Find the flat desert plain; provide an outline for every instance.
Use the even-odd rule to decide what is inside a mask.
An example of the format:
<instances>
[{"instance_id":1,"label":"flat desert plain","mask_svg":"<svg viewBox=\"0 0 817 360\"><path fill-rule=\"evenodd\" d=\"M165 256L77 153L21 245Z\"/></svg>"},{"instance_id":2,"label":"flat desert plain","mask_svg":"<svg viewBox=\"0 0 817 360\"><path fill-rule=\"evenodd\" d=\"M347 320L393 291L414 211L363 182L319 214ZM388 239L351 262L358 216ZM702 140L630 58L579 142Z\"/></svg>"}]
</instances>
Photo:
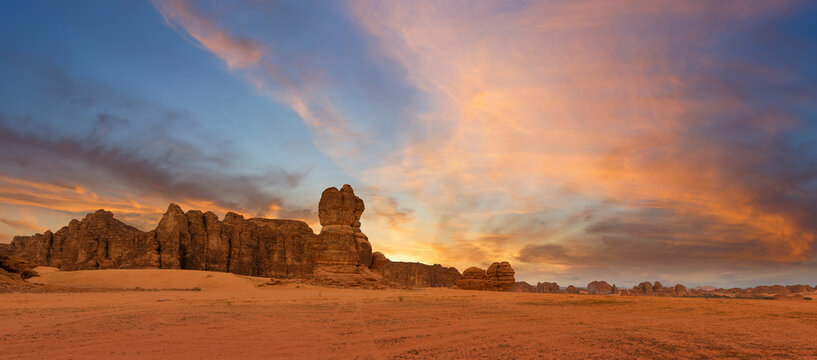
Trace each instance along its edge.
<instances>
[{"instance_id":1,"label":"flat desert plain","mask_svg":"<svg viewBox=\"0 0 817 360\"><path fill-rule=\"evenodd\" d=\"M385 359L530 359L709 359L817 358L817 301L755 300L602 296L485 292L445 289L393 290L366 290L325 288L295 284L262 286L266 279L219 273L179 270L111 270L60 272L39 268L42 277L31 280L48 285L94 288L88 291L0 294L0 359L202 358Z\"/></svg>"}]
</instances>

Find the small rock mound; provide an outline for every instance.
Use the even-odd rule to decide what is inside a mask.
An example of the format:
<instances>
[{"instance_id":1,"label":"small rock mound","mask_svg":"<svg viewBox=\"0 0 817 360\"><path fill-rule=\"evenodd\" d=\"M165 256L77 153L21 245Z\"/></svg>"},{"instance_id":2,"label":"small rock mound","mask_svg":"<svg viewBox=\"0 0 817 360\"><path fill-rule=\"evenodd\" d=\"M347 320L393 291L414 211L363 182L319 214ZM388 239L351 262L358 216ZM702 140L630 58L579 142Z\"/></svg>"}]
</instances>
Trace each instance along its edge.
<instances>
[{"instance_id":1,"label":"small rock mound","mask_svg":"<svg viewBox=\"0 0 817 360\"><path fill-rule=\"evenodd\" d=\"M23 289L32 287L32 284L25 281L25 280L39 275L33 270L37 265L20 257L11 255L0 255L0 290L12 290Z\"/></svg>"},{"instance_id":2,"label":"small rock mound","mask_svg":"<svg viewBox=\"0 0 817 360\"><path fill-rule=\"evenodd\" d=\"M520 292L535 293L536 291L536 287L524 281L520 282L516 282L513 286L510 291L515 292Z\"/></svg>"}]
</instances>

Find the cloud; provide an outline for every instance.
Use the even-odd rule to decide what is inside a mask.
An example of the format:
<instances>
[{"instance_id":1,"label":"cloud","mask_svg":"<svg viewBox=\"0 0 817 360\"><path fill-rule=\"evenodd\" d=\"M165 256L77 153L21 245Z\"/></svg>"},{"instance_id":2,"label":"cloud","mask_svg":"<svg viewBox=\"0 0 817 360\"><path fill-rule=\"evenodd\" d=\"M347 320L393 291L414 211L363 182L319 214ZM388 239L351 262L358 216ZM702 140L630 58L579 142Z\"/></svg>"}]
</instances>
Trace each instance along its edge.
<instances>
[{"instance_id":1,"label":"cloud","mask_svg":"<svg viewBox=\"0 0 817 360\"><path fill-rule=\"evenodd\" d=\"M250 37L237 35L218 24L216 15L194 7L190 1L181 0L154 1L154 5L162 15L169 26L191 36L196 44L200 44L211 53L224 61L230 69L243 70L243 75L259 92L287 105L301 117L313 133L314 144L337 162L343 164L344 158L369 156L364 150L365 144L369 143L363 129L343 115L329 95L321 89L329 84L329 79L324 78L326 71L324 67L309 59L306 55L292 54L276 54L272 46L263 44Z\"/></svg>"},{"instance_id":2,"label":"cloud","mask_svg":"<svg viewBox=\"0 0 817 360\"><path fill-rule=\"evenodd\" d=\"M63 212L63 216L36 220L37 230L64 225L68 216L82 216L88 212L101 208L113 211L117 217L144 229L153 227L169 202L175 202L187 209L196 208L220 212L237 211L250 216L275 216L281 211L290 211L290 203L299 199L284 198L281 194L298 186L309 171L296 172L277 167L266 167L250 172L243 172L232 165L238 157L231 142L198 130L197 120L182 112L167 109L129 94L92 81L75 78L56 67L18 54L1 60L22 73L32 75L28 78L41 93L37 108L20 115L9 105L0 109L0 203L21 208L55 209ZM195 139L206 139L206 146L183 140L180 135ZM15 232L32 231L31 227L16 227Z\"/></svg>"},{"instance_id":3,"label":"cloud","mask_svg":"<svg viewBox=\"0 0 817 360\"><path fill-rule=\"evenodd\" d=\"M177 24L182 28L181 32L188 34L209 51L218 54L231 69L248 67L259 63L264 53L263 47L252 39L247 37L230 35L216 25L209 19L198 15L193 9L190 1L180 0L154 1L154 5L159 9L167 24L175 28Z\"/></svg>"},{"instance_id":4,"label":"cloud","mask_svg":"<svg viewBox=\"0 0 817 360\"><path fill-rule=\"evenodd\" d=\"M29 231L33 231L35 232L43 230L39 225L28 219L11 219L4 217L0 217L0 222L12 228L19 229L23 229Z\"/></svg>"},{"instance_id":5,"label":"cloud","mask_svg":"<svg viewBox=\"0 0 817 360\"><path fill-rule=\"evenodd\" d=\"M624 4L599 1L458 3L425 1L403 2L352 1L340 16L350 15L367 43L362 49L342 40L340 46L317 41L335 51L323 57L298 51L311 46L305 31L288 33L297 44L264 40L264 34L245 35L222 14L184 2L171 6L155 3L167 22L190 36L264 93L294 109L309 127L316 145L346 171L387 197L374 194L367 204L378 225L369 234L376 246L395 252L398 258L447 263L461 267L505 259L519 259L519 276L601 273L625 277L638 267L640 276L670 268L680 272L689 264L712 269L728 264L745 271L803 264L813 259L816 149L802 134L817 131L810 123L815 87L799 75L802 69L787 63L772 63L759 54L792 53L782 41L756 36L797 10L794 2L747 1L738 3L629 1ZM377 94L412 94L411 101L395 103L372 122L382 121L391 131L380 136L360 117L378 106L380 97L348 99L359 82ZM398 91L363 77L337 75L354 71L344 46L365 50L365 57L352 57L363 64L384 63ZM326 35L313 21L296 26Z\"/></svg>"},{"instance_id":6,"label":"cloud","mask_svg":"<svg viewBox=\"0 0 817 360\"><path fill-rule=\"evenodd\" d=\"M789 13L791 3L746 2L739 4L632 2L629 7L594 1L508 5L487 2L465 8L458 4L426 2L392 3L361 1L353 3L353 12L388 57L403 65L414 85L428 94L433 108L415 116L416 141L391 155L385 166L368 171L365 175L417 195L444 227L432 237L443 243L481 243L492 230L481 225L510 213L531 219L521 226L511 223L501 232L516 239L492 250L471 251L472 262L501 257L518 248L521 260L577 269L595 263L621 269L627 260L660 266L662 260L677 264L692 261L717 268L719 262L748 264L801 262L813 257L814 145L791 146L790 136L804 126L801 109L813 98L814 86L798 80L797 70L723 56L719 50L764 23ZM567 221L584 217L586 206L599 207L587 221ZM750 45L762 52L776 44L753 41ZM532 224L536 218L545 218L543 226ZM532 229L545 229L537 236Z\"/></svg>"}]
</instances>

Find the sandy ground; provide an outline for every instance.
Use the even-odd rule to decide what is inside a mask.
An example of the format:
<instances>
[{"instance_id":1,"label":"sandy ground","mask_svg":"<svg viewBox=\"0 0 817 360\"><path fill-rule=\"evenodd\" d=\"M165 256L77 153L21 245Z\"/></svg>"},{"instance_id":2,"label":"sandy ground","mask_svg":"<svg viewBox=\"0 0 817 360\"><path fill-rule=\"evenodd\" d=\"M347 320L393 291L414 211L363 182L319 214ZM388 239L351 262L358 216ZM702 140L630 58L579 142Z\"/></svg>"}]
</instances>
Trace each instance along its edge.
<instances>
[{"instance_id":1,"label":"sandy ground","mask_svg":"<svg viewBox=\"0 0 817 360\"><path fill-rule=\"evenodd\" d=\"M802 301L627 297L482 292L445 289L400 290L368 290L334 289L291 284L271 287L256 287L261 279L209 272L132 270L64 273L46 271L36 282L75 286L163 288L189 289L198 285L203 291L124 291L0 294L0 359L35 358L49 359L152 358L275 358L321 359L344 358L377 359L387 358L596 359L730 358L734 359L817 358L817 301Z\"/></svg>"}]
</instances>

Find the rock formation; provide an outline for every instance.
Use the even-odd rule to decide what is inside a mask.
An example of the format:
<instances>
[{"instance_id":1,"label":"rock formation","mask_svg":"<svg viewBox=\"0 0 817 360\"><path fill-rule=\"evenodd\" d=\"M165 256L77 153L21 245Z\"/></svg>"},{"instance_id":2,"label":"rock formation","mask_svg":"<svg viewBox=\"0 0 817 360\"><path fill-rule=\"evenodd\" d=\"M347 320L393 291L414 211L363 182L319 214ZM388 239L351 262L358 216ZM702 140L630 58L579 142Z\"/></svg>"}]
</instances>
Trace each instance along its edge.
<instances>
[{"instance_id":1,"label":"rock formation","mask_svg":"<svg viewBox=\"0 0 817 360\"><path fill-rule=\"evenodd\" d=\"M574 285L570 285L565 289L564 293L567 294L578 294L579 292L579 291Z\"/></svg>"},{"instance_id":2,"label":"rock formation","mask_svg":"<svg viewBox=\"0 0 817 360\"><path fill-rule=\"evenodd\" d=\"M543 293L562 293L558 284L553 282L540 282L535 286L532 285L526 282L522 281L523 282L516 282L510 291L520 292Z\"/></svg>"},{"instance_id":3,"label":"rock formation","mask_svg":"<svg viewBox=\"0 0 817 360\"><path fill-rule=\"evenodd\" d=\"M587 292L592 295L609 295L615 293L614 287L605 281L593 281L587 285Z\"/></svg>"},{"instance_id":4,"label":"rock formation","mask_svg":"<svg viewBox=\"0 0 817 360\"><path fill-rule=\"evenodd\" d=\"M241 215L229 211L221 221L214 213L195 210L185 212L177 205L171 203L154 230L145 232L116 220L111 212L100 210L90 214L81 220L74 220L57 232L15 237L11 245L1 247L0 251L15 254L38 265L58 267L63 270L75 270L121 268L155 268L221 271L247 275L283 278L299 278L317 276L353 275L376 282L382 275L369 269L372 264L372 246L361 230L360 217L364 210L364 204L348 184L339 189L329 188L323 192L319 205L319 217L322 228L318 236L303 221L256 218L246 219ZM453 284L453 280L443 280L433 272L415 271L415 283ZM376 266L387 266L383 256L377 259Z\"/></svg>"},{"instance_id":5,"label":"rock formation","mask_svg":"<svg viewBox=\"0 0 817 360\"><path fill-rule=\"evenodd\" d=\"M654 284L649 282L643 282L629 290L622 291L621 295L638 296L685 296L689 295L687 288L681 284L676 284L675 286L665 287L659 282L657 280Z\"/></svg>"},{"instance_id":6,"label":"rock formation","mask_svg":"<svg viewBox=\"0 0 817 360\"><path fill-rule=\"evenodd\" d=\"M315 242L315 235L305 222L288 220L254 219L245 220L240 214L228 213L222 222L211 212L204 213L195 210L184 213L179 206L171 203L155 230L144 232L116 220L112 213L102 210L89 214L82 220L73 220L66 226L54 233L48 232L26 237L15 237L12 243L13 252L39 265L58 267L63 270L75 270L121 268L154 268L226 271L244 275L286 277L298 277L311 273L313 266L311 245Z\"/></svg>"},{"instance_id":7,"label":"rock formation","mask_svg":"<svg viewBox=\"0 0 817 360\"><path fill-rule=\"evenodd\" d=\"M536 292L539 293L559 293L561 292L560 288L558 284L554 282L541 282L537 284L536 288Z\"/></svg>"},{"instance_id":8,"label":"rock formation","mask_svg":"<svg viewBox=\"0 0 817 360\"><path fill-rule=\"evenodd\" d=\"M114 219L111 212L100 210L86 216L83 220L73 220L55 233L49 231L31 236L19 236L14 238L11 245L13 253L39 265L56 267L66 270L100 269L111 268L152 268L159 267L160 262L155 232L146 233Z\"/></svg>"},{"instance_id":9,"label":"rock formation","mask_svg":"<svg viewBox=\"0 0 817 360\"><path fill-rule=\"evenodd\" d=\"M365 208L362 200L354 194L353 190L350 185L345 185L339 190L333 187L326 189L322 194L319 204L319 219L322 226L316 245L318 251L315 259L316 273L321 274L354 273L368 270L372 260L372 247L367 237L360 229L360 218Z\"/></svg>"},{"instance_id":10,"label":"rock formation","mask_svg":"<svg viewBox=\"0 0 817 360\"><path fill-rule=\"evenodd\" d=\"M33 285L23 280L38 276L40 276L33 270L37 265L18 256L4 254L0 254L0 292L7 291L13 291L32 287Z\"/></svg>"},{"instance_id":11,"label":"rock formation","mask_svg":"<svg viewBox=\"0 0 817 360\"><path fill-rule=\"evenodd\" d=\"M524 281L520 281L522 282L516 282L513 286L510 291L515 292L522 292L535 293L536 291L536 287Z\"/></svg>"},{"instance_id":12,"label":"rock formation","mask_svg":"<svg viewBox=\"0 0 817 360\"><path fill-rule=\"evenodd\" d=\"M376 268L382 273L386 280L404 287L410 288L429 287L454 287L456 280L461 276L458 270L452 267L444 267L438 264L433 265L429 265L413 262L393 262L387 259L384 263Z\"/></svg>"},{"instance_id":13,"label":"rock formation","mask_svg":"<svg viewBox=\"0 0 817 360\"><path fill-rule=\"evenodd\" d=\"M472 267L465 270L460 278L455 281L456 286L463 289L474 290L485 290L508 291L514 286L515 282L514 275L515 273L511 266L508 262L495 262L489 267L487 271L476 267Z\"/></svg>"},{"instance_id":14,"label":"rock formation","mask_svg":"<svg viewBox=\"0 0 817 360\"><path fill-rule=\"evenodd\" d=\"M0 243L0 255L8 255L12 253L12 249L10 244Z\"/></svg>"}]
</instances>

